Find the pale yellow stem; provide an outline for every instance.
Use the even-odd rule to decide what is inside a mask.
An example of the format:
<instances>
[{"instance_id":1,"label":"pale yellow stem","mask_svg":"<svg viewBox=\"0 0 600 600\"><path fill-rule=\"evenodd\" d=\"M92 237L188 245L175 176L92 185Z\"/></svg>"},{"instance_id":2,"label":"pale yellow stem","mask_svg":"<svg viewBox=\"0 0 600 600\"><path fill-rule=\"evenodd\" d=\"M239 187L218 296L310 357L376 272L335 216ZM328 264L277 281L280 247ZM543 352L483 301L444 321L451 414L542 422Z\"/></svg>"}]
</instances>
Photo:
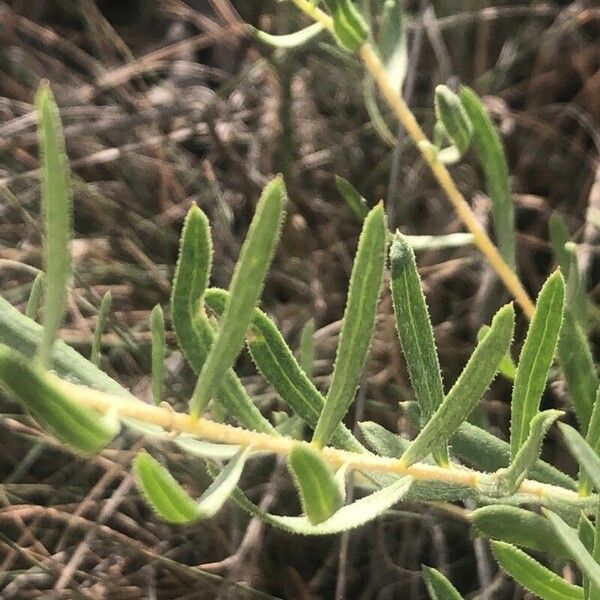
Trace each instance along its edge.
<instances>
[{"instance_id":1,"label":"pale yellow stem","mask_svg":"<svg viewBox=\"0 0 600 600\"><path fill-rule=\"evenodd\" d=\"M365 43L359 50L360 57L396 116L410 136L417 145L437 180L451 202L459 217L473 236L474 242L490 263L527 316L531 319L536 307L529 297L517 275L505 261L477 219L469 204L459 190L445 165L438 160L435 152L429 151L430 143L396 86L392 84L382 63L371 44Z\"/></svg>"},{"instance_id":2,"label":"pale yellow stem","mask_svg":"<svg viewBox=\"0 0 600 600\"><path fill-rule=\"evenodd\" d=\"M104 414L112 412L123 418L130 418L161 427L168 431L192 434L209 441L241 446L282 455L288 455L294 446L301 442L281 436L274 436L208 420L203 418L194 418L188 414L176 412L169 408L147 404L140 401L112 395L68 382L52 376L55 383L72 399L80 404ZM330 447L320 449L323 458L336 467L343 465L365 472L374 472L407 475L419 480L448 482L478 489L493 485L495 475L464 468L442 468L434 465L419 463L408 466L403 465L399 460L366 453L354 453ZM550 498L580 503L581 499L577 493L567 489L526 479L521 485L518 492L536 497L538 501Z\"/></svg>"},{"instance_id":3,"label":"pale yellow stem","mask_svg":"<svg viewBox=\"0 0 600 600\"><path fill-rule=\"evenodd\" d=\"M490 263L506 287L523 310L527 317L531 319L535 310L535 305L529 297L518 276L506 262L477 219L470 206L458 189L446 166L438 160L436 153L431 151L432 146L398 89L390 79L379 57L371 44L367 41L358 51L361 59L397 118L418 147L440 185L449 199L462 222L473 236L475 244ZM316 7L308 0L293 0L297 7L314 20L320 22L328 31L333 32L333 21L331 17Z\"/></svg>"}]
</instances>

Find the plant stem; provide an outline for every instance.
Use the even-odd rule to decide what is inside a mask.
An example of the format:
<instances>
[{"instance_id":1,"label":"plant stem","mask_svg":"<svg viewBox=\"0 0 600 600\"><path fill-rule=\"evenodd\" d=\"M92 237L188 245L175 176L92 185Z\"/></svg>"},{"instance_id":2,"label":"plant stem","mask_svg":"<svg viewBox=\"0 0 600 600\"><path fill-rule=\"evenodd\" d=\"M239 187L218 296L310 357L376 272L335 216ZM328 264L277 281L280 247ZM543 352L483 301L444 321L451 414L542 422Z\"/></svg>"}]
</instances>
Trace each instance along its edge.
<instances>
[{"instance_id":1,"label":"plant stem","mask_svg":"<svg viewBox=\"0 0 600 600\"><path fill-rule=\"evenodd\" d=\"M435 153L431 151L432 145L399 91L390 79L379 57L371 44L366 41L358 51L359 56L395 115L418 147L438 182L448 197L460 219L473 236L475 244L490 263L506 287L523 310L527 317L531 319L535 310L535 305L529 297L518 276L506 262L476 217L470 206L461 193L445 165L440 162ZM321 23L328 31L333 32L333 21L330 17L307 0L293 0L297 7L313 19Z\"/></svg>"},{"instance_id":2,"label":"plant stem","mask_svg":"<svg viewBox=\"0 0 600 600\"><path fill-rule=\"evenodd\" d=\"M175 432L193 434L209 441L236 445L287 456L296 444L303 443L290 438L260 433L202 418L195 418L188 414L176 412L172 409L153 405L110 394L68 382L53 376L55 381L71 399L103 414L116 412L120 418L131 418ZM324 459L336 468L344 465L361 471L408 475L419 480L448 482L482 490L492 489L496 475L463 468L442 468L434 465L419 463L406 467L398 459L351 452L325 446L320 451ZM594 498L582 499L576 492L560 487L531 480L525 480L518 489L518 493L532 496L535 501L555 500L577 504L588 503Z\"/></svg>"}]
</instances>

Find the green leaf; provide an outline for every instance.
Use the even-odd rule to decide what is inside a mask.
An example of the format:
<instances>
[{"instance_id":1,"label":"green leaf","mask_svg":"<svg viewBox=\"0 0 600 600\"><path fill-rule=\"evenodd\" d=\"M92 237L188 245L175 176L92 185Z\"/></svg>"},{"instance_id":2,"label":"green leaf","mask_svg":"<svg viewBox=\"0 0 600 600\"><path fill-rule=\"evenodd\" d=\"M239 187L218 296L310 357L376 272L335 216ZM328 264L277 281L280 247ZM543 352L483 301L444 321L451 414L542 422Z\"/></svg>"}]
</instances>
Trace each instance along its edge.
<instances>
[{"instance_id":1,"label":"green leaf","mask_svg":"<svg viewBox=\"0 0 600 600\"><path fill-rule=\"evenodd\" d=\"M542 508L544 514L550 522L557 536L568 550L572 558L577 564L581 570L588 578L592 585L600 586L600 566L595 560L578 537L577 531L573 529L560 517L552 511Z\"/></svg>"},{"instance_id":2,"label":"green leaf","mask_svg":"<svg viewBox=\"0 0 600 600\"><path fill-rule=\"evenodd\" d=\"M424 458L435 448L449 439L458 428L462 422L466 420L495 376L499 364L506 353L511 343L514 324L514 310L511 303L498 310L492 321L490 331L479 343L460 376L438 409L421 431L400 460L403 465L407 466Z\"/></svg>"},{"instance_id":3,"label":"green leaf","mask_svg":"<svg viewBox=\"0 0 600 600\"><path fill-rule=\"evenodd\" d=\"M299 492L303 510L312 525L316 525L328 519L342 506L343 500L339 484L333 471L329 464L325 462L321 455L307 444L303 443L294 446L288 458L288 464Z\"/></svg>"},{"instance_id":4,"label":"green leaf","mask_svg":"<svg viewBox=\"0 0 600 600\"><path fill-rule=\"evenodd\" d=\"M260 371L275 389L285 403L311 427L315 427L324 404L324 398L301 367L273 322L261 309L255 308L247 341L252 358ZM334 445L348 450L360 452L365 450L344 425L339 424L332 437ZM208 307L218 315L223 314L229 293L216 288L206 290L205 301Z\"/></svg>"},{"instance_id":5,"label":"green leaf","mask_svg":"<svg viewBox=\"0 0 600 600\"><path fill-rule=\"evenodd\" d=\"M549 370L552 363L562 323L564 307L564 281L560 271L556 271L546 281L539 294L534 314L520 356L513 389L511 409L511 456L513 461L529 434L529 424L538 412L542 394L545 388Z\"/></svg>"},{"instance_id":6,"label":"green leaf","mask_svg":"<svg viewBox=\"0 0 600 600\"><path fill-rule=\"evenodd\" d=\"M188 212L181 236L179 256L172 287L171 306L172 321L183 355L195 371L199 373L213 344L215 335L212 325L205 316L202 301L209 277L212 258L212 246L208 221L204 213L194 204ZM223 372L218 391L219 402L227 412L240 421L245 427L267 433L274 433L274 428L255 406L232 369Z\"/></svg>"},{"instance_id":7,"label":"green leaf","mask_svg":"<svg viewBox=\"0 0 600 600\"><path fill-rule=\"evenodd\" d=\"M367 444L379 455L394 458L399 458L406 450L410 443L399 435L391 432L375 422L359 422L360 430Z\"/></svg>"},{"instance_id":8,"label":"green leaf","mask_svg":"<svg viewBox=\"0 0 600 600\"><path fill-rule=\"evenodd\" d=\"M503 358L499 366L499 373L510 381L514 381L516 373L516 366L512 357L509 348L509 350ZM489 325L482 325L478 332L477 337L477 341L479 341L486 335L489 330Z\"/></svg>"},{"instance_id":9,"label":"green leaf","mask_svg":"<svg viewBox=\"0 0 600 600\"><path fill-rule=\"evenodd\" d=\"M356 8L351 0L324 0L329 9L333 20L333 25L335 36L339 44L344 48L352 52L357 51L367 39L369 32L368 26L359 12Z\"/></svg>"},{"instance_id":10,"label":"green leaf","mask_svg":"<svg viewBox=\"0 0 600 600\"><path fill-rule=\"evenodd\" d=\"M479 470L493 472L506 467L510 464L510 445L487 431L469 422L463 422L450 439L453 454L460 458L467 464ZM530 473L533 478L541 482L559 486L572 490L577 490L577 483L570 477L546 462L538 459L533 466ZM418 409L417 403L403 402L402 405L409 419L418 427L419 417L412 415L413 409L407 410L407 405L412 405Z\"/></svg>"},{"instance_id":11,"label":"green leaf","mask_svg":"<svg viewBox=\"0 0 600 600\"><path fill-rule=\"evenodd\" d=\"M280 516L265 512L249 500L239 489L235 491L232 497L243 509L271 525L295 534L306 535L331 535L350 530L365 524L381 515L406 496L411 486L412 478L406 475L384 488L344 506L337 511L328 519L316 525L312 525L307 517Z\"/></svg>"},{"instance_id":12,"label":"green leaf","mask_svg":"<svg viewBox=\"0 0 600 600\"><path fill-rule=\"evenodd\" d=\"M435 113L438 121L441 125L445 134L457 151L458 155L458 159L462 157L470 145L473 134L473 126L460 98L445 85L438 85L435 90ZM441 149L440 157L444 151Z\"/></svg>"},{"instance_id":13,"label":"green leaf","mask_svg":"<svg viewBox=\"0 0 600 600\"><path fill-rule=\"evenodd\" d=\"M550 240L554 254L565 279L568 279L571 261L569 253L564 245L570 240L570 235L565 222L561 215L554 211L550 216L549 221L549 232Z\"/></svg>"},{"instance_id":14,"label":"green leaf","mask_svg":"<svg viewBox=\"0 0 600 600\"><path fill-rule=\"evenodd\" d=\"M381 139L391 148L395 147L397 140L397 136L392 132L385 119L379 106L377 98L377 89L373 77L366 73L363 79L362 89L365 107L374 130Z\"/></svg>"},{"instance_id":15,"label":"green leaf","mask_svg":"<svg viewBox=\"0 0 600 600\"><path fill-rule=\"evenodd\" d=\"M352 402L364 368L372 337L378 304L385 259L386 239L386 221L383 205L380 204L371 210L364 222L352 271L347 301L331 383L324 407L314 432L313 442L319 447L327 444Z\"/></svg>"},{"instance_id":16,"label":"green leaf","mask_svg":"<svg viewBox=\"0 0 600 600\"><path fill-rule=\"evenodd\" d=\"M597 491L600 491L600 458L597 453L597 450L590 445L574 428L562 422L559 426L571 453L591 479L593 484Z\"/></svg>"},{"instance_id":17,"label":"green leaf","mask_svg":"<svg viewBox=\"0 0 600 600\"><path fill-rule=\"evenodd\" d=\"M580 269L577 254L577 246L571 242L565 243L565 252L567 253L570 264L566 276L566 303L571 313L584 332L588 330L588 303L585 274Z\"/></svg>"},{"instance_id":18,"label":"green leaf","mask_svg":"<svg viewBox=\"0 0 600 600\"><path fill-rule=\"evenodd\" d=\"M336 175L335 179L336 187L348 205L359 218L361 221L365 219L369 213L369 209L366 200L359 193L349 181L340 176Z\"/></svg>"},{"instance_id":19,"label":"green leaf","mask_svg":"<svg viewBox=\"0 0 600 600\"><path fill-rule=\"evenodd\" d=\"M404 0L385 0L382 10L381 28L379 33L378 46L385 69L389 79L396 90L401 91L407 70L408 58L406 27L406 19L404 13Z\"/></svg>"},{"instance_id":20,"label":"green leaf","mask_svg":"<svg viewBox=\"0 0 600 600\"><path fill-rule=\"evenodd\" d=\"M133 398L132 394L117 382L72 348L60 340L56 340L53 346L50 367L60 376L108 393ZM0 342L19 352L30 360L33 360L43 336L43 328L34 321L21 313L9 303L0 296Z\"/></svg>"},{"instance_id":21,"label":"green leaf","mask_svg":"<svg viewBox=\"0 0 600 600\"><path fill-rule=\"evenodd\" d=\"M70 181L70 174L58 108L51 90L47 84L42 84L37 92L35 102L38 115L38 136L42 160L42 209L44 220L44 266L46 285L45 293L44 332L38 353L38 361L44 368L48 366L54 341L64 316L68 285L72 270L70 251L73 205Z\"/></svg>"},{"instance_id":22,"label":"green leaf","mask_svg":"<svg viewBox=\"0 0 600 600\"><path fill-rule=\"evenodd\" d=\"M133 462L133 466L139 486L148 502L161 518L170 523L179 524L185 524L204 519L210 518L217 513L235 489L242 473L249 450L239 451L227 464L209 487L198 500L192 499L165 467L146 452L139 453Z\"/></svg>"},{"instance_id":23,"label":"green leaf","mask_svg":"<svg viewBox=\"0 0 600 600\"><path fill-rule=\"evenodd\" d=\"M596 391L600 382L597 375L589 343L582 329L570 312L566 310L564 314L564 320L558 345L558 358L581 429L587 431Z\"/></svg>"},{"instance_id":24,"label":"green leaf","mask_svg":"<svg viewBox=\"0 0 600 600\"><path fill-rule=\"evenodd\" d=\"M528 475L538 459L542 448L543 440L547 432L556 419L563 415L564 411L554 410L547 410L537 414L531 421L529 428L529 434L513 459L508 469L501 473L498 482L500 493L513 494Z\"/></svg>"},{"instance_id":25,"label":"green leaf","mask_svg":"<svg viewBox=\"0 0 600 600\"><path fill-rule=\"evenodd\" d=\"M44 276L43 272L39 272L34 280L30 293L26 307L25 314L28 318L35 320L35 319L43 291L44 283Z\"/></svg>"},{"instance_id":26,"label":"green leaf","mask_svg":"<svg viewBox=\"0 0 600 600\"><path fill-rule=\"evenodd\" d=\"M428 592L431 600L463 600L463 598L447 578L439 571L429 566L423 565L423 574Z\"/></svg>"},{"instance_id":27,"label":"green leaf","mask_svg":"<svg viewBox=\"0 0 600 600\"><path fill-rule=\"evenodd\" d=\"M583 600L583 589L568 582L542 565L524 552L507 543L496 541L492 541L491 545L493 553L499 565L514 579L525 588L544 600Z\"/></svg>"},{"instance_id":28,"label":"green leaf","mask_svg":"<svg viewBox=\"0 0 600 600\"><path fill-rule=\"evenodd\" d=\"M99 365L101 356L101 346L102 334L105 328L109 313L111 309L112 301L112 296L109 289L102 298L98 313L90 357L90 361L95 365Z\"/></svg>"},{"instance_id":29,"label":"green leaf","mask_svg":"<svg viewBox=\"0 0 600 600\"><path fill-rule=\"evenodd\" d=\"M589 445L597 455L600 453L600 385L596 392L596 396L586 436L586 440ZM590 478L584 472L580 482L580 494L585 495L589 495L591 486Z\"/></svg>"},{"instance_id":30,"label":"green leaf","mask_svg":"<svg viewBox=\"0 0 600 600\"><path fill-rule=\"evenodd\" d=\"M201 369L190 404L191 414L197 417L205 411L209 401L214 394L216 385L223 373L232 366L242 347L247 329L264 284L264 280L271 263L279 237L282 225L286 200L286 192L282 177L278 176L265 187L257 206L256 211L240 253L229 289L230 293L229 300L224 312L218 335Z\"/></svg>"},{"instance_id":31,"label":"green leaf","mask_svg":"<svg viewBox=\"0 0 600 600\"><path fill-rule=\"evenodd\" d=\"M557 540L553 529L549 522L541 516L531 511L517 507L497 504L480 508L470 513L469 517L472 523L475 537L483 537L500 540L518 546L541 552L547 552L560 557L570 557L569 552L565 546Z\"/></svg>"},{"instance_id":32,"label":"green leaf","mask_svg":"<svg viewBox=\"0 0 600 600\"><path fill-rule=\"evenodd\" d=\"M421 409L421 427L427 423L444 400L444 393L439 362L429 315L416 264L414 253L407 241L401 234L396 233L390 250L391 286L396 325L406 360L408 370L417 401ZM445 445L441 445L433 451L435 459L442 466L448 466L448 453Z\"/></svg>"},{"instance_id":33,"label":"green leaf","mask_svg":"<svg viewBox=\"0 0 600 600\"><path fill-rule=\"evenodd\" d=\"M86 454L96 453L106 446L119 432L119 422L112 416L104 419L97 413L80 405L56 385L52 375L33 365L22 355L4 345L0 345L0 384L27 409L42 428L48 431L70 447Z\"/></svg>"},{"instance_id":34,"label":"green leaf","mask_svg":"<svg viewBox=\"0 0 600 600\"><path fill-rule=\"evenodd\" d=\"M304 45L320 33L323 29L322 23L315 23L300 30L289 34L275 35L262 31L250 25L247 26L251 34L259 41L276 48L292 49Z\"/></svg>"},{"instance_id":35,"label":"green leaf","mask_svg":"<svg viewBox=\"0 0 600 600\"><path fill-rule=\"evenodd\" d=\"M154 403L157 405L161 403L163 395L163 385L165 362L165 325L163 312L161 307L158 303L152 310L150 318L150 323L152 342L152 386Z\"/></svg>"},{"instance_id":36,"label":"green leaf","mask_svg":"<svg viewBox=\"0 0 600 600\"><path fill-rule=\"evenodd\" d=\"M303 370L309 379L312 379L314 370L315 356L315 344L314 340L315 328L315 323L314 319L310 319L304 326L302 330L300 344L300 364Z\"/></svg>"},{"instance_id":37,"label":"green leaf","mask_svg":"<svg viewBox=\"0 0 600 600\"><path fill-rule=\"evenodd\" d=\"M473 126L473 141L480 159L485 174L487 191L492 203L492 213L495 232L501 253L506 262L514 269L516 265L515 251L516 235L514 208L511 192L511 185L507 161L502 142L499 135L482 102L474 91L466 87L462 87L459 94L463 106Z\"/></svg>"}]
</instances>

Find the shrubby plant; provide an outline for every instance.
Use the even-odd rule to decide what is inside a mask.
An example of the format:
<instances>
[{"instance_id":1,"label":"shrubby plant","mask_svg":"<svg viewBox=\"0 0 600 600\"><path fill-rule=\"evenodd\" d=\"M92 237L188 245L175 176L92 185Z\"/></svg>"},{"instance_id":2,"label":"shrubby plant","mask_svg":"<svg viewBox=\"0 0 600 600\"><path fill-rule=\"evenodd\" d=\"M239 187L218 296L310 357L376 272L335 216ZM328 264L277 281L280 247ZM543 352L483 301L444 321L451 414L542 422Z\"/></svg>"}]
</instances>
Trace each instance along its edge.
<instances>
[{"instance_id":1,"label":"shrubby plant","mask_svg":"<svg viewBox=\"0 0 600 600\"><path fill-rule=\"evenodd\" d=\"M400 5L393 0L385 2L386 18L374 42L371 27L349 0L327 0L327 13L308 0L294 0L298 7L317 22L300 32L280 37L254 31L262 42L285 48L303 44L323 30L331 31L342 48L357 54L386 101L411 135L469 232L452 236L406 236L388 229L382 203L371 209L348 182L338 177L338 187L362 223L331 383L324 396L311 381L314 323L306 326L299 363L272 319L256 307L285 219L286 189L281 175L266 185L242 248L228 291L209 287L212 259L211 230L206 216L196 205L186 214L169 309L181 352L199 376L186 414L176 412L163 402L164 318L160 306L151 311L153 405L141 402L99 368L100 336L111 298L103 298L90 361L56 338L62 320L71 272L70 252L72 208L68 166L57 108L48 85L41 86L37 98L45 233L44 308L42 325L33 320L42 294L42 277L36 279L25 316L0 298L0 382L5 391L24 405L39 424L75 451L91 455L108 445L123 425L148 438L171 439L182 451L204 459L214 482L199 498L192 498L158 460L144 450L132 461L139 488L159 516L169 523L184 524L213 516L230 499L252 515L296 535L331 535L372 521L402 500L426 502L469 500L475 508L469 515L475 535L489 538L497 563L526 589L547 600L594 599L600 594L600 521L598 517L600 481L600 388L586 332L586 295L573 246L559 217L552 218L551 238L560 268L546 280L534 305L525 292L515 269L515 230L508 169L500 139L477 94L463 87L456 94L443 85L436 90L434 142L428 140L399 93L406 50ZM490 324L481 330L478 342L458 379L445 392L430 320L415 260L414 248L462 245L473 242L488 259L530 322L518 361L511 354L515 316L512 303L499 308ZM399 337L415 396L402 407L419 432L411 442L373 422L360 422L362 443L343 424L367 360L383 281L389 279ZM285 456L303 508L300 516L268 514L250 500L238 485L246 464L266 453ZM541 398L556 358L567 385L578 428L559 423L566 444L582 468L577 481L541 459L540 452L545 435L565 411L540 409ZM472 145L482 165L492 206L497 248L482 229L445 166L457 162ZM468 419L497 373L512 382L510 442L505 442ZM290 410L276 425L258 410L234 371L235 360L245 344L259 370ZM423 577L433 599L458 599L460 594L440 572L424 566ZM570 559L580 568L581 586L565 580L539 562L531 553L546 553L554 566ZM351 503L345 500L345 479L350 470L356 472L363 494ZM314 432L310 441L292 436L301 421ZM226 418L224 423L211 420L205 415L213 403Z\"/></svg>"}]
</instances>

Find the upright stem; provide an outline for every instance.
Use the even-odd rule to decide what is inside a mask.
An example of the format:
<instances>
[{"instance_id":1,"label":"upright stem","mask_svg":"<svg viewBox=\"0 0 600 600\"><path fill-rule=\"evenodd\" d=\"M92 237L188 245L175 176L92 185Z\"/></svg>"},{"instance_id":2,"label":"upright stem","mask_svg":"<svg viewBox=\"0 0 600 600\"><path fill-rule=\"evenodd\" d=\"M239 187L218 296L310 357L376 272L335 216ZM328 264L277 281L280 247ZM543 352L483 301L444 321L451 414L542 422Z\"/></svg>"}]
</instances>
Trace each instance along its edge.
<instances>
[{"instance_id":1,"label":"upright stem","mask_svg":"<svg viewBox=\"0 0 600 600\"><path fill-rule=\"evenodd\" d=\"M535 312L535 305L529 297L518 276L506 262L477 219L469 204L461 193L445 165L439 161L435 153L429 150L432 146L398 89L391 81L379 57L371 44L367 42L361 46L358 53L365 67L377 84L381 93L388 103L397 118L417 145L423 157L430 167L435 177L449 199L459 217L473 236L475 244L488 260L506 287L523 310L530 320ZM331 17L315 6L308 0L293 0L300 10L323 25L325 29L333 33L333 21Z\"/></svg>"}]
</instances>

